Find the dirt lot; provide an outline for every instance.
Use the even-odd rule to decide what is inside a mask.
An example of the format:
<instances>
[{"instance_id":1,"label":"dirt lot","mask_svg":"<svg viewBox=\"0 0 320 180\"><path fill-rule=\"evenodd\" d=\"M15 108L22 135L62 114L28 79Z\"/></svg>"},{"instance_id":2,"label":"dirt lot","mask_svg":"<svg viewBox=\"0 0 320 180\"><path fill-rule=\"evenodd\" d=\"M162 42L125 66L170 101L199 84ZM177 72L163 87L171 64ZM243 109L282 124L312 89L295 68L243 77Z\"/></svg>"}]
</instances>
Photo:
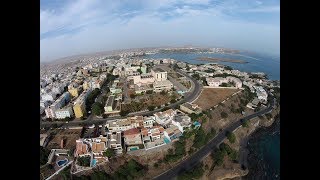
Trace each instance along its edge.
<instances>
[{"instance_id":1,"label":"dirt lot","mask_svg":"<svg viewBox=\"0 0 320 180\"><path fill-rule=\"evenodd\" d=\"M61 148L60 145L61 140L64 139L65 143L64 141L65 146L62 148L66 149L70 149L75 148L76 144L76 140L80 138L81 130L81 129L57 129L48 133L52 133L53 135L52 139L50 140L47 146L48 149Z\"/></svg>"},{"instance_id":2,"label":"dirt lot","mask_svg":"<svg viewBox=\"0 0 320 180\"><path fill-rule=\"evenodd\" d=\"M227 97L232 95L232 94L237 92L241 90L237 89L219 88L204 88L202 92L199 97L199 98L193 103L198 105L204 110L208 109L218 104L227 98Z\"/></svg>"},{"instance_id":3,"label":"dirt lot","mask_svg":"<svg viewBox=\"0 0 320 180\"><path fill-rule=\"evenodd\" d=\"M231 110L231 106L232 104L235 108L239 108L240 98L243 96L241 91L239 93L231 97L223 103L219 104L216 108L213 108L213 110L209 110L210 114L211 114L211 118L209 118L208 122L207 122L202 125L205 131L209 132L211 128L214 128L217 132L219 129L223 129L225 128L233 122L242 117L247 115L253 113L253 110L246 108L244 109L245 115L240 114L242 113L233 113ZM222 118L221 116L221 112L224 112L228 114L228 118Z\"/></svg>"},{"instance_id":4,"label":"dirt lot","mask_svg":"<svg viewBox=\"0 0 320 180\"><path fill-rule=\"evenodd\" d=\"M129 112L133 112L147 109L149 105L150 106L154 106L157 107L163 105L167 104L165 103L170 103L170 101L173 95L177 98L180 98L180 95L175 92L170 92L163 95L159 94L161 93L156 93L150 94L152 95L146 94L142 95L135 98L135 99L140 101L139 102L137 105L134 105L134 103L122 104L122 110L128 110Z\"/></svg>"},{"instance_id":5,"label":"dirt lot","mask_svg":"<svg viewBox=\"0 0 320 180\"><path fill-rule=\"evenodd\" d=\"M40 169L40 180L44 180L45 179L55 172L54 169L50 169L48 165L46 165L41 168Z\"/></svg>"}]
</instances>

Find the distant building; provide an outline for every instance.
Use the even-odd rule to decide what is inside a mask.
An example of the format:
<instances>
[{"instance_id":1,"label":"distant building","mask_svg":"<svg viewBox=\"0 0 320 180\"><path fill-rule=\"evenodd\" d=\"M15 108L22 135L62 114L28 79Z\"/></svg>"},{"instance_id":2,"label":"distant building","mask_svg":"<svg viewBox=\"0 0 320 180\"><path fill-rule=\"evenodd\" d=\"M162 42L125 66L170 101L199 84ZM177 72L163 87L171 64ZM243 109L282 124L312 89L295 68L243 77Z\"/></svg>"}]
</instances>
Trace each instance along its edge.
<instances>
[{"instance_id":1,"label":"distant building","mask_svg":"<svg viewBox=\"0 0 320 180\"><path fill-rule=\"evenodd\" d=\"M219 87L222 83L226 83L233 82L235 87L237 88L241 88L242 87L242 83L240 79L239 79L235 77L229 76L225 78L220 77L210 78L211 77L206 78L207 84L212 87Z\"/></svg>"},{"instance_id":2,"label":"distant building","mask_svg":"<svg viewBox=\"0 0 320 180\"><path fill-rule=\"evenodd\" d=\"M147 72L147 66L146 65L142 65L140 68L140 69L142 73L142 74L146 74Z\"/></svg>"}]
</instances>

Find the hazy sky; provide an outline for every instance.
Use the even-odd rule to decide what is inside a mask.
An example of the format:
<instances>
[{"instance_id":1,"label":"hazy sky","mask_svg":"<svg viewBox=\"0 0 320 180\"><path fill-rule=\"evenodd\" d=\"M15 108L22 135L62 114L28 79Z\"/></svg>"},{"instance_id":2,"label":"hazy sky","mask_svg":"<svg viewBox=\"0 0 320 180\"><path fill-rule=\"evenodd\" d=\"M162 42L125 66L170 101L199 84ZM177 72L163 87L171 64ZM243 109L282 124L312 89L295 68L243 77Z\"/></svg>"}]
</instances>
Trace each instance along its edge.
<instances>
[{"instance_id":1,"label":"hazy sky","mask_svg":"<svg viewBox=\"0 0 320 180\"><path fill-rule=\"evenodd\" d=\"M58 58L73 55L107 50L146 47L195 45L196 46L219 47L233 48L280 55L280 0L274 0L259 1L251 0L133 0L41 0L40 13L40 43L41 61L47 61Z\"/></svg>"}]
</instances>

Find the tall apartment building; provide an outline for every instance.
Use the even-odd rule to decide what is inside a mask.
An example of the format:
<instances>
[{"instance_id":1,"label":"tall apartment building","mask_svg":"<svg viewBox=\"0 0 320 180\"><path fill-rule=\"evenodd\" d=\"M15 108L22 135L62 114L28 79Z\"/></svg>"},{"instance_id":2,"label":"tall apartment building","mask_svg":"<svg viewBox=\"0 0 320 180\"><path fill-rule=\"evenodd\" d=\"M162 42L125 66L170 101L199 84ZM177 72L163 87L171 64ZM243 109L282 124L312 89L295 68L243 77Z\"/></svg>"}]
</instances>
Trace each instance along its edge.
<instances>
[{"instance_id":1,"label":"tall apartment building","mask_svg":"<svg viewBox=\"0 0 320 180\"><path fill-rule=\"evenodd\" d=\"M86 109L85 102L88 95L91 91L90 89L88 90L83 92L77 99L74 103L73 110L76 118L80 118L83 117L86 113Z\"/></svg>"},{"instance_id":2,"label":"tall apartment building","mask_svg":"<svg viewBox=\"0 0 320 180\"><path fill-rule=\"evenodd\" d=\"M70 106L67 106L63 108L56 110L55 115L56 113L56 118L59 119L63 119L67 117L70 118L74 115L72 105L68 105Z\"/></svg>"}]
</instances>

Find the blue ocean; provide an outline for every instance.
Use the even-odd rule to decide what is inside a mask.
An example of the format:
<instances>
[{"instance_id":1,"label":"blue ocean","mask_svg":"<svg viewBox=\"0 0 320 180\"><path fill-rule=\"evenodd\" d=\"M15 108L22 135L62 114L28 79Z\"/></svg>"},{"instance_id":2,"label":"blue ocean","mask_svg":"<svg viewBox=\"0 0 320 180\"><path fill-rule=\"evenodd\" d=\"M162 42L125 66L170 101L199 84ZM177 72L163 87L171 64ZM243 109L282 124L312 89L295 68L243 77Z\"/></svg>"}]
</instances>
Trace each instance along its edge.
<instances>
[{"instance_id":1,"label":"blue ocean","mask_svg":"<svg viewBox=\"0 0 320 180\"><path fill-rule=\"evenodd\" d=\"M280 56L273 56L264 54L247 52L242 52L238 54L231 54L209 53L164 53L150 54L146 55L146 58L171 58L177 60L194 64L199 64L209 62L207 61L200 61L196 59L199 57L207 57L224 58L244 60L249 63L244 64L227 62L219 62L219 64L227 65L232 67L232 68L247 72L263 72L267 74L269 79L274 80L280 80Z\"/></svg>"}]
</instances>

